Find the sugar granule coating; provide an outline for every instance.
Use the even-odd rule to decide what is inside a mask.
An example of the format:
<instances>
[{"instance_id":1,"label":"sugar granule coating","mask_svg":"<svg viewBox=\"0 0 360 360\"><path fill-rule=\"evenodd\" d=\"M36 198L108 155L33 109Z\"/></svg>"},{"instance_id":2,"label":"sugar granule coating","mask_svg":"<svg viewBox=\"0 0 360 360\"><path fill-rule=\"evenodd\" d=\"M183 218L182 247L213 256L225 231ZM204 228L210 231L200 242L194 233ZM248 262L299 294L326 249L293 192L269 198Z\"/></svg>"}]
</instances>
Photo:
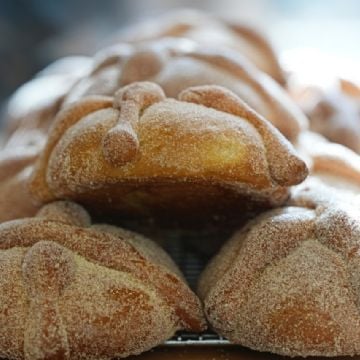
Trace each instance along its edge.
<instances>
[{"instance_id":1,"label":"sugar granule coating","mask_svg":"<svg viewBox=\"0 0 360 360\"><path fill-rule=\"evenodd\" d=\"M178 100L166 98L162 90L157 84L139 81L119 90L114 97L91 97L80 100L62 111L56 119L44 151L36 164L30 185L32 192L37 199L44 202L56 199L72 199L85 204L91 208L114 212L124 216L145 217L150 215L159 218L170 216L208 219L217 214L233 214L253 208L272 207L283 203L288 195L288 186L301 182L307 175L306 165L297 155L291 145L270 123L256 113L230 91L218 86L206 86L190 88L181 93Z\"/></svg>"},{"instance_id":2,"label":"sugar granule coating","mask_svg":"<svg viewBox=\"0 0 360 360\"><path fill-rule=\"evenodd\" d=\"M340 356L360 354L360 271L359 244L360 234L359 211L355 206L344 203L312 202L310 197L297 203L307 207L289 207L268 212L252 221L242 230L234 235L207 267L201 277L198 290L200 297L204 302L205 312L212 327L231 341L253 349L290 356Z\"/></svg>"},{"instance_id":3,"label":"sugar granule coating","mask_svg":"<svg viewBox=\"0 0 360 360\"><path fill-rule=\"evenodd\" d=\"M205 323L200 302L188 287L176 266L165 252L154 243L140 235L107 225L91 225L88 214L80 205L68 202L56 202L47 205L41 209L37 217L7 222L0 225L0 325L0 356L13 359L55 358L76 359L108 359L141 353L161 343L173 335L177 330L204 331Z\"/></svg>"},{"instance_id":4,"label":"sugar granule coating","mask_svg":"<svg viewBox=\"0 0 360 360\"><path fill-rule=\"evenodd\" d=\"M286 77L283 70L280 65L276 54L268 40L262 33L244 23L232 22L198 10L190 10L178 10L170 12L159 18L144 21L129 28L124 31L116 38L117 42L124 41L127 43L141 43L150 40L160 41L164 38L173 37L190 39L200 44L204 47L211 45L211 46L224 49L233 49L238 54L247 58L260 69L282 84L286 83Z\"/></svg>"},{"instance_id":5,"label":"sugar granule coating","mask_svg":"<svg viewBox=\"0 0 360 360\"><path fill-rule=\"evenodd\" d=\"M69 56L56 60L34 76L31 80L20 86L10 98L5 109L3 119L4 126L3 133L7 146L13 146L15 142L22 145L26 145L32 142L38 142L48 131L56 114L59 110L65 97L77 80L88 74L92 66L92 59L80 56Z\"/></svg>"},{"instance_id":6,"label":"sugar granule coating","mask_svg":"<svg viewBox=\"0 0 360 360\"><path fill-rule=\"evenodd\" d=\"M30 195L27 186L27 182L32 171L32 166L35 161L38 154L38 149L35 147L26 146L22 147L17 146L0 150L0 223L6 221L29 216L33 216L37 211L39 207L35 203Z\"/></svg>"},{"instance_id":7,"label":"sugar granule coating","mask_svg":"<svg viewBox=\"0 0 360 360\"><path fill-rule=\"evenodd\" d=\"M210 45L199 44L191 40L180 38L164 38L137 44L119 44L103 50L95 56L94 67L91 73L79 81L72 89L64 100L64 104L68 104L90 95L114 95L118 88L138 81L151 81L160 85L168 97L177 98L181 91L193 86L210 85L222 86L232 91L256 111L272 123L286 137L291 141L295 141L300 132L307 127L307 119L278 83L260 71L242 55L233 50Z\"/></svg>"},{"instance_id":8,"label":"sugar granule coating","mask_svg":"<svg viewBox=\"0 0 360 360\"><path fill-rule=\"evenodd\" d=\"M309 120L309 128L313 131L326 137L329 141L343 145L359 154L360 152L360 129L358 125L360 118L360 84L353 82L348 79L344 79L329 75L323 83L316 81L314 83L302 84L295 78L290 83L290 94L307 116Z\"/></svg>"},{"instance_id":9,"label":"sugar granule coating","mask_svg":"<svg viewBox=\"0 0 360 360\"><path fill-rule=\"evenodd\" d=\"M330 142L320 135L309 131L304 131L299 137L295 147L306 161L310 171L311 176L321 182L337 189L344 191L349 191L358 194L360 190L360 155L356 153L352 150L340 144Z\"/></svg>"}]
</instances>

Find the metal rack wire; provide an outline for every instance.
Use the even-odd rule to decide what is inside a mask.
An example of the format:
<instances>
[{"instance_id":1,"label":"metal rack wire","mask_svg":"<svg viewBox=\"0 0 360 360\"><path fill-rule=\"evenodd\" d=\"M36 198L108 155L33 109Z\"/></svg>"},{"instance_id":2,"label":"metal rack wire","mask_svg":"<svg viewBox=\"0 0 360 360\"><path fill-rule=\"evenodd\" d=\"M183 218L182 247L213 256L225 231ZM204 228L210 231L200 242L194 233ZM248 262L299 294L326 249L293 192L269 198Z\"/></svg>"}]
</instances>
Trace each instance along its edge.
<instances>
[{"instance_id":1,"label":"metal rack wire","mask_svg":"<svg viewBox=\"0 0 360 360\"><path fill-rule=\"evenodd\" d=\"M174 233L171 235L167 236L167 241L163 244L165 249L179 266L190 286L194 289L196 289L196 285L201 272L209 260L209 256L196 250L192 247L188 237L187 237L185 242L184 239L180 234ZM229 341L213 332L207 331L200 334L184 332L180 332L164 343L164 346L207 346L230 345Z\"/></svg>"},{"instance_id":2,"label":"metal rack wire","mask_svg":"<svg viewBox=\"0 0 360 360\"><path fill-rule=\"evenodd\" d=\"M206 332L201 334L189 333L180 333L175 335L175 336L164 343L165 346L203 346L207 346L230 345L229 341L218 335L214 333L210 332Z\"/></svg>"}]
</instances>

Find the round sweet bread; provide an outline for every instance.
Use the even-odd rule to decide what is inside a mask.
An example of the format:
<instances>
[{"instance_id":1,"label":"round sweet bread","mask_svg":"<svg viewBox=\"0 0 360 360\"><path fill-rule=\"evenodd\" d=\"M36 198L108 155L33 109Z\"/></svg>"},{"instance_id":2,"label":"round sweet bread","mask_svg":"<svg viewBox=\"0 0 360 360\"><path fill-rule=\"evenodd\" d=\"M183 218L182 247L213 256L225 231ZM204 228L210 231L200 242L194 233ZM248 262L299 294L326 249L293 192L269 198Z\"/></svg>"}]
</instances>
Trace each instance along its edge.
<instances>
[{"instance_id":1,"label":"round sweet bread","mask_svg":"<svg viewBox=\"0 0 360 360\"><path fill-rule=\"evenodd\" d=\"M295 146L299 153L305 160L310 171L309 181L312 182L315 180L323 183L336 189L357 194L360 192L360 156L352 150L340 144L331 142L327 140L319 134L308 131L304 131L300 135ZM303 182L300 187L306 186Z\"/></svg>"},{"instance_id":2,"label":"round sweet bread","mask_svg":"<svg viewBox=\"0 0 360 360\"><path fill-rule=\"evenodd\" d=\"M9 100L4 113L4 134L8 145L13 147L16 143L19 146L26 146L34 142L42 141L41 137L46 134L62 104L64 98L76 81L86 75L90 70L92 66L92 61L90 58L78 56L70 56L61 58L47 66L32 79L19 87Z\"/></svg>"},{"instance_id":3,"label":"round sweet bread","mask_svg":"<svg viewBox=\"0 0 360 360\"><path fill-rule=\"evenodd\" d=\"M161 88L154 83L141 82L132 84L119 90L114 97L88 97L71 105L59 114L51 131L45 148L36 164L30 183L31 191L39 201L48 202L57 199L72 199L87 205L90 209L109 212L124 217L152 217L162 219L169 218L195 221L227 216L240 216L242 212L280 205L288 198L288 186L302 182L307 174L306 166L283 136L268 122L253 111L234 94L227 89L215 86L192 87L181 93L178 100L166 98Z\"/></svg>"},{"instance_id":4,"label":"round sweet bread","mask_svg":"<svg viewBox=\"0 0 360 360\"><path fill-rule=\"evenodd\" d=\"M290 140L294 141L301 130L307 128L307 119L286 93L284 89L266 74L260 71L250 62L240 54L233 50L212 45L197 44L196 42L181 38L164 38L138 44L120 44L101 50L94 58L94 66L90 74L77 82L65 98L64 104L68 104L88 95L113 95L119 87L139 81L151 81L160 85L167 96L176 98L183 90L191 86L210 85L219 85L227 88L236 94L250 106L274 125Z\"/></svg>"},{"instance_id":5,"label":"round sweet bread","mask_svg":"<svg viewBox=\"0 0 360 360\"><path fill-rule=\"evenodd\" d=\"M234 22L197 10L185 10L172 11L160 17L156 17L155 21L151 19L135 25L124 30L117 35L114 40L124 42L137 43L149 40L160 40L164 37L180 37L190 39L197 42L203 46L211 46L231 49L245 57L251 62L255 64L258 68L269 75L282 85L286 82L284 70L281 67L276 54L272 46L267 39L261 32L246 24L238 22Z\"/></svg>"},{"instance_id":6,"label":"round sweet bread","mask_svg":"<svg viewBox=\"0 0 360 360\"><path fill-rule=\"evenodd\" d=\"M359 255L360 239L359 207L344 201L332 201L328 198L315 195L315 191L309 192L305 191L293 200L293 204L299 206L282 208L265 213L252 221L228 241L206 268L200 279L198 294L204 303L206 315L211 326L220 334L227 337L231 342L258 350L289 356L336 356L360 354L360 312L359 308L360 290L360 259Z\"/></svg>"},{"instance_id":7,"label":"round sweet bread","mask_svg":"<svg viewBox=\"0 0 360 360\"><path fill-rule=\"evenodd\" d=\"M12 147L8 147L0 151L0 223L6 221L19 218L31 216L35 215L39 207L32 198L28 190L27 183L32 170L32 166L38 155L39 149L37 146L27 146L23 147L17 146Z\"/></svg>"},{"instance_id":8,"label":"round sweet bread","mask_svg":"<svg viewBox=\"0 0 360 360\"><path fill-rule=\"evenodd\" d=\"M331 84L313 83L303 85L299 84L293 84L290 88L290 92L297 103L307 116L309 120L309 126L311 130L322 135L332 142L341 144L360 154L360 85L349 80L338 78L333 78Z\"/></svg>"},{"instance_id":9,"label":"round sweet bread","mask_svg":"<svg viewBox=\"0 0 360 360\"><path fill-rule=\"evenodd\" d=\"M138 234L107 225L92 225L88 213L79 205L69 202L55 202L42 208L36 217L7 222L0 225L0 357L15 359L109 359L142 353L172 337L177 330L202 331L205 327L200 301L188 287L176 266L165 252L154 243Z\"/></svg>"}]
</instances>

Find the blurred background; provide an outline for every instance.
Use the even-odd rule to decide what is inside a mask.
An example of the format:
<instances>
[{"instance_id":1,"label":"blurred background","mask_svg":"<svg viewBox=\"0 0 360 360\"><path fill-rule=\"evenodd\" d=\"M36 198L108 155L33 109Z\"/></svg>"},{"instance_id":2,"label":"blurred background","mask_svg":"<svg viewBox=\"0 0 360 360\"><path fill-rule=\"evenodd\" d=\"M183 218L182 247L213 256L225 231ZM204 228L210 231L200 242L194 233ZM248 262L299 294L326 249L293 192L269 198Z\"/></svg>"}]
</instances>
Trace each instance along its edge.
<instances>
[{"instance_id":1,"label":"blurred background","mask_svg":"<svg viewBox=\"0 0 360 360\"><path fill-rule=\"evenodd\" d=\"M194 0L189 1L141 0L63 0L59 1L45 0L0 0L0 105L21 84L31 78L35 73L54 60L64 55L91 55L112 37L116 31L132 23L147 17L154 18L168 10L187 7L202 9L236 20L241 20L255 25L268 35L279 52L282 62L290 69L295 68L304 72L304 76L316 76L325 70L343 72L346 77L352 76L359 79L360 67L360 0L210 0L206 1Z\"/></svg>"}]
</instances>

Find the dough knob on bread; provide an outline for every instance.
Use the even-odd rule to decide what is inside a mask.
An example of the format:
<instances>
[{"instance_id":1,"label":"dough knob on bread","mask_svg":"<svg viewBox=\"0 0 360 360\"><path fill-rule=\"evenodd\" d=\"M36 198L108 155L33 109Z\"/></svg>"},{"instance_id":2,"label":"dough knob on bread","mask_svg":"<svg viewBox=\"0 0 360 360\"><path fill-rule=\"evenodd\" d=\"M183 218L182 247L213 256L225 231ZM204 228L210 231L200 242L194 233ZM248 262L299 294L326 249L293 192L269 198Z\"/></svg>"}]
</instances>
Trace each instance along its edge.
<instances>
[{"instance_id":1,"label":"dough knob on bread","mask_svg":"<svg viewBox=\"0 0 360 360\"><path fill-rule=\"evenodd\" d=\"M157 102L162 100L164 96L162 89L157 84L146 82L130 84L117 91L114 96L114 107L119 109L119 119L117 125L106 134L103 140L103 151L105 159L115 167L122 166L131 161L136 157L139 151L139 141L136 132L136 127L142 112L148 107Z\"/></svg>"}]
</instances>

